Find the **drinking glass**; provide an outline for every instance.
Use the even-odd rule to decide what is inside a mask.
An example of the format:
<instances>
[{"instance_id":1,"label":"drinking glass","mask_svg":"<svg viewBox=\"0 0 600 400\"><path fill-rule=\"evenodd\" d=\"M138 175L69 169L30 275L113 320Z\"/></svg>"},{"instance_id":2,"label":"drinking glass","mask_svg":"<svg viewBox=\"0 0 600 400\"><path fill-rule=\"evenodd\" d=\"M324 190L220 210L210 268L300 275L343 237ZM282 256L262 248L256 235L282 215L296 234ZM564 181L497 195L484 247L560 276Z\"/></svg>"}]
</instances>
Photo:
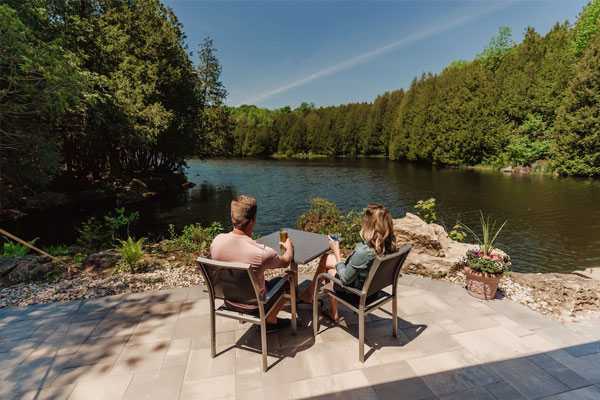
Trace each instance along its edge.
<instances>
[{"instance_id":1,"label":"drinking glass","mask_svg":"<svg viewBox=\"0 0 600 400\"><path fill-rule=\"evenodd\" d=\"M287 228L281 228L279 232L280 238L280 242L284 243L287 241L288 237L288 232ZM282 251L286 250L284 246L280 246Z\"/></svg>"},{"instance_id":2,"label":"drinking glass","mask_svg":"<svg viewBox=\"0 0 600 400\"><path fill-rule=\"evenodd\" d=\"M332 239L333 240L335 241L339 241L339 233L329 233L329 235Z\"/></svg>"}]
</instances>

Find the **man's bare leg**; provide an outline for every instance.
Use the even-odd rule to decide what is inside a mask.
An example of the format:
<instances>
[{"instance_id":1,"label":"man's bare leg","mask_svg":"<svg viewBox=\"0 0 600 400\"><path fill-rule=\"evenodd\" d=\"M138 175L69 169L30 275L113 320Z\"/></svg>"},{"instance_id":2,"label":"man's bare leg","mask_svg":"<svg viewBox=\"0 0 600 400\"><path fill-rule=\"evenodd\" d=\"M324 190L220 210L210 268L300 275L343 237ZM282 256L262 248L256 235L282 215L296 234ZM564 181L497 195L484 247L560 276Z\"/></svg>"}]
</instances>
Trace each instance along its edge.
<instances>
[{"instance_id":1,"label":"man's bare leg","mask_svg":"<svg viewBox=\"0 0 600 400\"><path fill-rule=\"evenodd\" d=\"M268 316L266 321L269 323L273 324L277 323L277 315L286 303L286 297L281 297L278 301L273 307L273 311Z\"/></svg>"}]
</instances>

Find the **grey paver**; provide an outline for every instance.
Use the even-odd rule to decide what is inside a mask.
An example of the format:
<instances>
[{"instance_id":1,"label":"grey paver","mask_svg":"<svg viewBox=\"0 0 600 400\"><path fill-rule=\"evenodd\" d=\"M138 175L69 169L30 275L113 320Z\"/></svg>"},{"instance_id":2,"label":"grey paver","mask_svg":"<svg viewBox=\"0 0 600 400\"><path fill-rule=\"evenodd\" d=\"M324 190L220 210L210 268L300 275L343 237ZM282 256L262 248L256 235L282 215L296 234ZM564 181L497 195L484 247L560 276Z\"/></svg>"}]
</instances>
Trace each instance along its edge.
<instances>
[{"instance_id":1,"label":"grey paver","mask_svg":"<svg viewBox=\"0 0 600 400\"><path fill-rule=\"evenodd\" d=\"M595 400L600 399L600 389L594 386L590 386L582 388L572 391L563 393L545 398L544 400Z\"/></svg>"},{"instance_id":2,"label":"grey paver","mask_svg":"<svg viewBox=\"0 0 600 400\"><path fill-rule=\"evenodd\" d=\"M594 342L590 343L587 343L579 345L567 347L564 350L575 357L579 357L597 353L600 353L600 342Z\"/></svg>"},{"instance_id":3,"label":"grey paver","mask_svg":"<svg viewBox=\"0 0 600 400\"><path fill-rule=\"evenodd\" d=\"M497 400L525 400L525 398L520 394L509 384L506 382L502 381L500 382L492 383L484 386L486 390L492 394Z\"/></svg>"},{"instance_id":4,"label":"grey paver","mask_svg":"<svg viewBox=\"0 0 600 400\"><path fill-rule=\"evenodd\" d=\"M52 398L91 399L178 398L185 399L215 397L246 399L330 398L417 399L595 399L600 397L600 325L595 321L561 325L508 300L480 301L468 296L462 287L418 277L404 275L399 286L399 333L397 339L392 336L391 303L366 318L365 330L367 357L364 364L358 361L357 316L344 310L342 321L336 325L321 319L319 333L315 338L312 333L312 307L301 308L297 337L288 329L268 335L268 371L262 372L259 331L250 324L217 317L217 358L210 358L210 345L208 296L201 287L119 295L89 300L0 310L0 398ZM285 307L283 316L289 316L289 307Z\"/></svg>"},{"instance_id":5,"label":"grey paver","mask_svg":"<svg viewBox=\"0 0 600 400\"><path fill-rule=\"evenodd\" d=\"M592 384L587 380L557 361L545 354L536 354L538 355L529 356L528 359L534 362L538 366L559 380L570 388L575 389Z\"/></svg>"},{"instance_id":6,"label":"grey paver","mask_svg":"<svg viewBox=\"0 0 600 400\"><path fill-rule=\"evenodd\" d=\"M568 391L568 387L527 359L525 358L518 358L509 360L492 363L490 367L495 373L508 382L520 393L528 399L536 399Z\"/></svg>"},{"instance_id":7,"label":"grey paver","mask_svg":"<svg viewBox=\"0 0 600 400\"><path fill-rule=\"evenodd\" d=\"M493 395L488 392L485 388L481 387L477 387L460 392L447 395L440 397L440 400L496 400Z\"/></svg>"}]
</instances>

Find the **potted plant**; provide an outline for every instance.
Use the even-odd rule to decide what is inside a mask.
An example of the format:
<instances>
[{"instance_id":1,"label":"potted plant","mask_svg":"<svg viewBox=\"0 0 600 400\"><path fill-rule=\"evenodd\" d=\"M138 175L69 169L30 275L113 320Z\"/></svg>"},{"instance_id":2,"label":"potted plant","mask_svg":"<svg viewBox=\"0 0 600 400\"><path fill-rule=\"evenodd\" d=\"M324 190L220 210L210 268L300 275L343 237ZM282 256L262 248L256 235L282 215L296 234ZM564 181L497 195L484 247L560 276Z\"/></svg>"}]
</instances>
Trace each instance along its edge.
<instances>
[{"instance_id":1,"label":"potted plant","mask_svg":"<svg viewBox=\"0 0 600 400\"><path fill-rule=\"evenodd\" d=\"M482 237L480 237L471 229L465 225L461 224L477 241L479 248L469 249L462 260L465 267L465 272L467 280L467 290L470 295L477 298L485 300L493 299L495 295L499 282L504 273L506 273L511 264L510 261L504 259L500 255L492 253L496 247L496 238L507 222L506 220L496 231L496 220L491 225L489 215L486 219L480 210L480 219L482 231Z\"/></svg>"}]
</instances>

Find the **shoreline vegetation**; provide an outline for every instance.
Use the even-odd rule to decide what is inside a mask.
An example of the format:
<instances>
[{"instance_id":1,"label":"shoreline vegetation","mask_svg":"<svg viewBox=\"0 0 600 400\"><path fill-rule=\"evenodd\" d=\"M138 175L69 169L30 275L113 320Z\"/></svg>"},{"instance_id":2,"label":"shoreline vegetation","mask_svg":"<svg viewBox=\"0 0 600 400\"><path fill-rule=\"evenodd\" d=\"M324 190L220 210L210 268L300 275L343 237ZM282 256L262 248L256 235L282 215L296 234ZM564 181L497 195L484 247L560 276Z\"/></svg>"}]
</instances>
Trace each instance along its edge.
<instances>
[{"instance_id":1,"label":"shoreline vegetation","mask_svg":"<svg viewBox=\"0 0 600 400\"><path fill-rule=\"evenodd\" d=\"M208 38L200 45L194 60L185 45L185 30L172 9L155 0L122 3L91 1L82 7L70 2L61 5L49 0L22 1L9 0L0 5L0 20L3 32L0 86L4 90L0 110L0 210L18 209L23 200L43 192L70 193L75 189L108 181L124 187L142 175L180 174L188 158L268 156L307 159L325 156L371 156L443 166L486 165L571 176L600 177L600 4L600 0L593 0L585 6L575 22L558 22L544 35L528 27L520 43L514 42L511 29L503 25L485 48L471 60L456 60L438 73L424 73L413 80L409 88L386 92L370 102L321 107L305 102L294 109L288 106L273 110L249 105L225 107L227 93L221 81L221 68L212 39Z\"/></svg>"},{"instance_id":2,"label":"shoreline vegetation","mask_svg":"<svg viewBox=\"0 0 600 400\"><path fill-rule=\"evenodd\" d=\"M18 244L5 245L3 257L0 261L0 308L101 297L131 292L151 291L200 285L204 283L194 261L198 256L208 257L211 241L223 229L217 222L205 228L198 224L188 225L179 233L171 226L168 237L149 242L145 238L133 239L128 235L129 225L135 223L139 213L126 214L122 208L100 220L89 221L80 228L80 238L75 246L58 245L43 249L73 267L70 271L63 265L53 263L48 257L27 255L27 250ZM430 199L420 203L415 207L424 220L410 213L393 221L399 245L412 244L413 250L402 272L437 279L464 286L466 280L460 255L475 245L463 243L467 235L459 232L456 226L449 232L435 222L435 202ZM500 289L501 294L538 312L563 322L593 318L600 315L600 281L569 274L511 273L502 278ZM343 253L346 257L358 241L362 218L360 212L354 211L344 214L333 204L324 199L312 199L310 208L298 218L296 228L319 233L335 231L345 238ZM300 273L311 275L316 270L318 259L300 267ZM267 274L274 277L283 270L272 270Z\"/></svg>"}]
</instances>

